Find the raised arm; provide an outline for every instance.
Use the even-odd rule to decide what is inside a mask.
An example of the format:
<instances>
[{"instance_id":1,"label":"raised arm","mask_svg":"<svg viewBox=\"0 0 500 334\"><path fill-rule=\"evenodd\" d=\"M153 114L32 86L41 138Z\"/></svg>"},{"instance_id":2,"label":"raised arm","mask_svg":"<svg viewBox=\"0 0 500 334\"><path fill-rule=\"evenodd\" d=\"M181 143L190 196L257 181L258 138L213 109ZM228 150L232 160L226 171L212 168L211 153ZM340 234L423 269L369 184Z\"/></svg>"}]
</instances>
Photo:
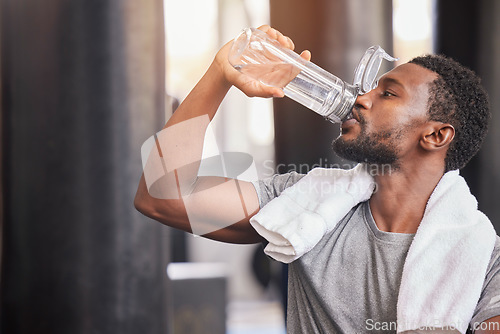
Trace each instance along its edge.
<instances>
[{"instance_id":1,"label":"raised arm","mask_svg":"<svg viewBox=\"0 0 500 334\"><path fill-rule=\"evenodd\" d=\"M168 121L164 128L156 137L145 170L141 178L134 203L136 208L145 215L169 226L217 240L234 243L258 243L261 239L249 224L249 220L259 209L257 194L251 183L228 178L214 177L198 177L197 174L202 155L203 144L206 128L215 115L219 106L230 87L234 85L250 97L283 97L282 89L266 86L236 71L228 62L227 57L231 43L227 43L217 54L213 62L205 74ZM283 45L293 49L292 41L267 25L259 28L278 40ZM147 183L148 173L163 170L164 176L152 185ZM307 59L311 56L306 51L303 56Z\"/></svg>"}]
</instances>

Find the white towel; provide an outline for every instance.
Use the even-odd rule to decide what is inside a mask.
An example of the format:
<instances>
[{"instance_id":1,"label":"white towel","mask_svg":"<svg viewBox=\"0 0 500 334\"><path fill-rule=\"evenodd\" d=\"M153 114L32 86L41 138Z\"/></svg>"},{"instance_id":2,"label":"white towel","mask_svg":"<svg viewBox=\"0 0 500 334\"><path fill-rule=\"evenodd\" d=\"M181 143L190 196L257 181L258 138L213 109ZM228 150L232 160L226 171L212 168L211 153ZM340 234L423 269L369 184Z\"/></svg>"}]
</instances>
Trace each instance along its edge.
<instances>
[{"instance_id":1,"label":"white towel","mask_svg":"<svg viewBox=\"0 0 500 334\"><path fill-rule=\"evenodd\" d=\"M453 328L464 334L479 299L487 268L495 243L496 233L488 218L477 209L477 202L464 180L456 170L444 175L429 198L423 218L408 253L404 266L397 307L398 332L431 328ZM282 262L289 263L306 253L327 233L357 204L370 198L374 188L374 181L361 163L352 170L325 169L317 168L266 205L250 221L255 230L270 242L264 251L270 256Z\"/></svg>"},{"instance_id":2,"label":"white towel","mask_svg":"<svg viewBox=\"0 0 500 334\"><path fill-rule=\"evenodd\" d=\"M284 263L289 263L295 260L313 248L326 233L330 232L343 217L357 204L370 198L375 186L373 178L367 171L365 164L359 164L352 170L315 168L294 185L284 190L279 197L272 200L257 213L250 221L255 230L269 242L264 251L273 258Z\"/></svg>"}]
</instances>

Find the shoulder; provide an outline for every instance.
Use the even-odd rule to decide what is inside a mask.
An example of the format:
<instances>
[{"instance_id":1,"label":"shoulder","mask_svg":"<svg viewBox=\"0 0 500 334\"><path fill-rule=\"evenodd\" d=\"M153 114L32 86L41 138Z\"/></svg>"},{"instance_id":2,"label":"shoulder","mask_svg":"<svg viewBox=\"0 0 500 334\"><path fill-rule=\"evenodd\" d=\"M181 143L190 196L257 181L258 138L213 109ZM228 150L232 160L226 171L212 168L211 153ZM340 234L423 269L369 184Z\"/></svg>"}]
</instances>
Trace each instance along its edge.
<instances>
[{"instance_id":1,"label":"shoulder","mask_svg":"<svg viewBox=\"0 0 500 334\"><path fill-rule=\"evenodd\" d=\"M307 174L301 174L293 171L288 173L282 174L276 174L269 177L252 182L258 194L260 207L262 207L270 201L281 194L285 189L293 185L303 178Z\"/></svg>"},{"instance_id":2,"label":"shoulder","mask_svg":"<svg viewBox=\"0 0 500 334\"><path fill-rule=\"evenodd\" d=\"M500 289L500 238L497 234L494 248L488 265L484 284L483 289L490 285L494 285L495 287Z\"/></svg>"},{"instance_id":3,"label":"shoulder","mask_svg":"<svg viewBox=\"0 0 500 334\"><path fill-rule=\"evenodd\" d=\"M492 254L488 268L488 273L492 271L495 267L496 268L500 276L500 236L497 235L496 238L494 249L492 253Z\"/></svg>"},{"instance_id":4,"label":"shoulder","mask_svg":"<svg viewBox=\"0 0 500 334\"><path fill-rule=\"evenodd\" d=\"M480 298L473 317L471 324L478 324L495 316L500 316L500 237L496 235L496 240L495 244L488 267Z\"/></svg>"}]
</instances>

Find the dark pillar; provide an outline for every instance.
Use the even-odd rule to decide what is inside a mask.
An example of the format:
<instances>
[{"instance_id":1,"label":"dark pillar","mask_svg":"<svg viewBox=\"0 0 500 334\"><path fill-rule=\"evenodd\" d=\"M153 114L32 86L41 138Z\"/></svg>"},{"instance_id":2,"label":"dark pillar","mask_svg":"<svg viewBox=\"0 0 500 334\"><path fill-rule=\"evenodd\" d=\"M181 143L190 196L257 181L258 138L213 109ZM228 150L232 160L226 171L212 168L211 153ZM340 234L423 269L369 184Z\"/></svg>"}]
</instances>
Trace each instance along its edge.
<instances>
[{"instance_id":1,"label":"dark pillar","mask_svg":"<svg viewBox=\"0 0 500 334\"><path fill-rule=\"evenodd\" d=\"M271 0L271 25L293 39L298 52L308 48L312 53L313 62L351 84L355 67L366 49L372 45L381 45L390 53L392 49L392 6L390 1L377 0L373 1L351 0L316 0L312 1L294 0L287 1ZM339 126L330 123L306 108L289 99L275 99L274 105L276 144L276 163L287 166L304 173L316 165L327 166L343 162L336 157L331 149L331 141L339 135ZM286 172L285 168L278 168L278 173Z\"/></svg>"},{"instance_id":2,"label":"dark pillar","mask_svg":"<svg viewBox=\"0 0 500 334\"><path fill-rule=\"evenodd\" d=\"M435 53L443 53L457 60L477 72L482 79L484 85L489 94L492 114L489 133L480 152L461 172L468 182L472 192L478 199L480 209L485 212L496 226L497 232L500 231L500 210L498 206L498 199L500 195L500 153L497 146L500 141L500 97L497 93L500 89L500 46L498 42L498 37L500 33L500 24L497 18L500 13L500 5L499 1L483 0L478 1L456 0L439 0L436 5L437 12Z\"/></svg>"},{"instance_id":3,"label":"dark pillar","mask_svg":"<svg viewBox=\"0 0 500 334\"><path fill-rule=\"evenodd\" d=\"M161 0L83 0L67 1L1 0L1 19L2 125L4 220L3 240L1 333L111 333L166 333L165 286L166 281L165 268L168 261L164 231L159 224L149 222L133 208L133 198L141 171L140 148L143 141L158 129L163 119L164 99L164 58L163 13Z\"/></svg>"},{"instance_id":4,"label":"dark pillar","mask_svg":"<svg viewBox=\"0 0 500 334\"><path fill-rule=\"evenodd\" d=\"M440 0L436 2L436 21L434 47L436 53L444 54L454 59L478 73L478 66L477 59L478 53L479 13L479 8L477 2L458 0ZM480 168L481 162L478 154L469 163L461 172L466 179L473 193L478 197L479 191L479 182L480 176L475 172Z\"/></svg>"}]
</instances>

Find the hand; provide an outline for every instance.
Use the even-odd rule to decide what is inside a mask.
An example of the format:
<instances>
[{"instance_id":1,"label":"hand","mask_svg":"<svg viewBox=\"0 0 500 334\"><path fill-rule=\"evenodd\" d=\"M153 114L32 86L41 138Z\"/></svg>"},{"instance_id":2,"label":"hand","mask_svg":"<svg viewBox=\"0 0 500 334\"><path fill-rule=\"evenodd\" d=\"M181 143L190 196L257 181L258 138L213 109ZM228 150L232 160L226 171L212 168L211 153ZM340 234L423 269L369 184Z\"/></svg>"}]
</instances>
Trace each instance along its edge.
<instances>
[{"instance_id":1,"label":"hand","mask_svg":"<svg viewBox=\"0 0 500 334\"><path fill-rule=\"evenodd\" d=\"M232 44L232 41L221 48L221 49L216 56L213 65L216 65L223 74L223 76L228 84L233 85L239 89L249 97L283 97L284 95L282 89L265 85L241 73L232 67L232 66L228 61L228 54ZM289 37L285 36L275 29L274 29L267 25L263 25L257 29L259 29L267 33L271 38L275 39L283 46L292 50L295 48L294 43ZM310 60L311 56L310 52L306 50L301 53L301 57L308 61Z\"/></svg>"}]
</instances>

